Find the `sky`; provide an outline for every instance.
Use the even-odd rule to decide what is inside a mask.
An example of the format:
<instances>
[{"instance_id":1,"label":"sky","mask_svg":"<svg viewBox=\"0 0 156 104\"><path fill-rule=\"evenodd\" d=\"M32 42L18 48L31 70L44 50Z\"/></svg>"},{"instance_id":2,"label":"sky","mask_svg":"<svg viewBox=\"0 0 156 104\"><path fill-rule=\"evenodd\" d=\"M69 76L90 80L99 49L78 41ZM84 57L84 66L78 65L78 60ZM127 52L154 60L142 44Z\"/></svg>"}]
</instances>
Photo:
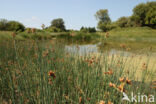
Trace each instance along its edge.
<instances>
[{"instance_id":1,"label":"sky","mask_svg":"<svg viewBox=\"0 0 156 104\"><path fill-rule=\"evenodd\" d=\"M13 20L18 21L24 24L26 27L30 27L41 28L41 25L44 24L49 27L51 21L54 19L59 18L63 18L64 22L65 20L65 25L67 29L79 29L83 26L88 27L96 27L97 25L97 21L94 15L100 9L108 9L109 13L109 15L112 21L116 21L119 18L123 16L131 16L133 12L132 11L135 6L140 3L144 3L148 1L156 1L156 0L0 0L0 18L6 19L9 20Z\"/></svg>"}]
</instances>

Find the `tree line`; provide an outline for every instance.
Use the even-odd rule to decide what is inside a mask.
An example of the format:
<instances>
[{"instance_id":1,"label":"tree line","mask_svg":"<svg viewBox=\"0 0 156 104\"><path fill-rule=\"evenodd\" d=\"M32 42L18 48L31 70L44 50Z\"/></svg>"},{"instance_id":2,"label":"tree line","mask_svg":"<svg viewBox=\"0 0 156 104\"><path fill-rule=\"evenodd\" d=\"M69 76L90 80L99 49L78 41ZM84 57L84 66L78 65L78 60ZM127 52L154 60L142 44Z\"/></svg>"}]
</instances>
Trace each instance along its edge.
<instances>
[{"instance_id":1,"label":"tree line","mask_svg":"<svg viewBox=\"0 0 156 104\"><path fill-rule=\"evenodd\" d=\"M107 31L112 29L114 28L121 27L119 28L130 27L140 27L147 26L152 28L156 28L156 2L154 1L152 2L142 3L138 5L133 9L133 13L132 16L126 17L120 17L117 21L113 22L111 22L111 20L109 16L108 11L107 9L102 9L96 12L95 17L96 17L98 21L98 25L97 28L103 31Z\"/></svg>"},{"instance_id":2,"label":"tree line","mask_svg":"<svg viewBox=\"0 0 156 104\"><path fill-rule=\"evenodd\" d=\"M152 28L156 28L156 2L154 1L150 2L138 4L136 7L133 8L133 13L131 16L127 17L120 17L117 21L113 22L112 22L107 9L102 9L96 12L95 16L98 22L97 27L100 30L105 32L118 27L122 28L129 27L140 27L147 26ZM25 28L25 26L21 23L17 21L9 21L5 19L1 19L0 22L0 30L3 31L23 31L28 29L29 28ZM70 31L66 29L64 20L62 18L58 18L51 21L51 25L47 27L46 28L44 24L40 27L42 27L42 30L52 32L61 32ZM94 27L84 27L82 26L80 30L82 32L86 32L90 33L92 32L96 32L96 28Z\"/></svg>"}]
</instances>

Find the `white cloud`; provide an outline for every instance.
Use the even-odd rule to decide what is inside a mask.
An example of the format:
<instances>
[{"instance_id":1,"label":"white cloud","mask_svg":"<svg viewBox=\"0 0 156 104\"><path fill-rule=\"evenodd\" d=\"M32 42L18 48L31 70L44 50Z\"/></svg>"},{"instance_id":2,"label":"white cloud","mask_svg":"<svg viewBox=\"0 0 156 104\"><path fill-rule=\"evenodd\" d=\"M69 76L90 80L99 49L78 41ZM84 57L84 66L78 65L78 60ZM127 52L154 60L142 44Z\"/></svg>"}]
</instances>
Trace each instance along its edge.
<instances>
[{"instance_id":1,"label":"white cloud","mask_svg":"<svg viewBox=\"0 0 156 104\"><path fill-rule=\"evenodd\" d=\"M26 27L37 28L41 28L41 26L43 23L38 17L34 16L31 17L23 20L23 22Z\"/></svg>"}]
</instances>

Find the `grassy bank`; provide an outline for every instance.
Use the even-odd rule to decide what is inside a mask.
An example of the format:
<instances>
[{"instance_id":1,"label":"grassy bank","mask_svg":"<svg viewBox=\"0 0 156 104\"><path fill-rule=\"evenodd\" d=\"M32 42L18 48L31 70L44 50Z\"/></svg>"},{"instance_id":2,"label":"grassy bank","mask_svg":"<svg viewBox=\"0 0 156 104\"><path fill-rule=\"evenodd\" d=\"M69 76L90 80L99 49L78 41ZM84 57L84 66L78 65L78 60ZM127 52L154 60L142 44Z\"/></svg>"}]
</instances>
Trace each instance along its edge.
<instances>
[{"instance_id":1,"label":"grassy bank","mask_svg":"<svg viewBox=\"0 0 156 104\"><path fill-rule=\"evenodd\" d=\"M156 30L154 29L153 29L146 27L136 27L138 28L134 27L136 28L122 28L122 29L120 28L112 30L107 33L109 33L107 39L106 37L106 33L100 33L98 34L102 36L100 37L102 37L100 41L103 43L99 45L100 48L105 50L105 49L109 50L107 49L116 49L120 50L124 45L125 49L126 49L134 51L147 51L145 52L150 51L156 51Z\"/></svg>"},{"instance_id":2,"label":"grassy bank","mask_svg":"<svg viewBox=\"0 0 156 104\"><path fill-rule=\"evenodd\" d=\"M154 43L155 45L156 41L156 29L152 29L148 27L135 27L133 28L120 28L114 29L108 32L109 34L109 38L106 40L109 41L124 42L137 42L150 43ZM100 35L104 36L106 34L104 33L100 33Z\"/></svg>"}]
</instances>

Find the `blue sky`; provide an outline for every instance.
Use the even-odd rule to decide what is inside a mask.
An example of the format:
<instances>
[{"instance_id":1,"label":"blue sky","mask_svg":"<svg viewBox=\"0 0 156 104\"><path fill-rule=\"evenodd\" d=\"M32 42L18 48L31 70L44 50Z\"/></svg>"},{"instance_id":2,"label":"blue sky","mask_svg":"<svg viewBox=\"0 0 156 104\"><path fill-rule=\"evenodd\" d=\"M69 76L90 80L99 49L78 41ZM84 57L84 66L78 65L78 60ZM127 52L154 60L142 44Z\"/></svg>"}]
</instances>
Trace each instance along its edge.
<instances>
[{"instance_id":1,"label":"blue sky","mask_svg":"<svg viewBox=\"0 0 156 104\"><path fill-rule=\"evenodd\" d=\"M100 9L108 9L110 17L113 21L117 20L119 17L124 16L130 16L132 13L132 9L138 4L143 2L152 1L156 1L154 0L0 0L0 18L4 18L10 20L15 20L21 22L27 27L32 27L41 28L41 24L46 24L44 25L49 26L51 21L56 18L63 18L67 29L78 29L82 26L87 26L96 27L97 23L96 18L95 20L94 14Z\"/></svg>"}]
</instances>

